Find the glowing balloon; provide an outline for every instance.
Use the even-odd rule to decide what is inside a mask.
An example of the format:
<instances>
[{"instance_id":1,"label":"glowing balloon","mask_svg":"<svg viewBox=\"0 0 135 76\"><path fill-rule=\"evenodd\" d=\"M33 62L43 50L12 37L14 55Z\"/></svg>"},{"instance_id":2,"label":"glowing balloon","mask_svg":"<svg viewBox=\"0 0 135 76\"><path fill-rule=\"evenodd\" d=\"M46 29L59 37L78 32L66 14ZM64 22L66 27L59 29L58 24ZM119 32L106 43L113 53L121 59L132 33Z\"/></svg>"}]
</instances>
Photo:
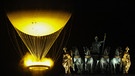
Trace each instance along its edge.
<instances>
[{"instance_id":1,"label":"glowing balloon","mask_svg":"<svg viewBox=\"0 0 135 76\"><path fill-rule=\"evenodd\" d=\"M28 11L24 10L26 11L19 11L9 12L7 13L7 17L8 17L13 26L16 30L22 40L28 49L31 54L38 59L40 59L44 58L55 41L58 37L64 27L70 18L71 17L71 13L67 12L59 11L55 11L39 10L26 10Z\"/></svg>"},{"instance_id":2,"label":"glowing balloon","mask_svg":"<svg viewBox=\"0 0 135 76\"><path fill-rule=\"evenodd\" d=\"M43 36L51 34L55 32L64 27L67 22L69 19L71 15L72 14L66 13L68 12L56 11L46 11L42 10L36 11L30 10L32 11L17 11L8 13L8 15L7 15L9 19L15 28L19 30L24 33L29 34L27 35L39 36Z\"/></svg>"}]
</instances>

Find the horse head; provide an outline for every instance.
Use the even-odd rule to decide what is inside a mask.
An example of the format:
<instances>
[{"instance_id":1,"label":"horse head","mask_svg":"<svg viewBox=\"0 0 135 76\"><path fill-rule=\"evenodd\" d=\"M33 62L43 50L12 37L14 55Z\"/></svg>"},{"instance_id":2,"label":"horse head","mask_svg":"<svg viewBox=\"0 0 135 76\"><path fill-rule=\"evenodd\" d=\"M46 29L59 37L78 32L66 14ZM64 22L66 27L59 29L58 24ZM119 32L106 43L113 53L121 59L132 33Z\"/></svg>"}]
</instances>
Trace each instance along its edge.
<instances>
[{"instance_id":1,"label":"horse head","mask_svg":"<svg viewBox=\"0 0 135 76\"><path fill-rule=\"evenodd\" d=\"M85 55L86 56L90 56L91 55L90 50L88 47L83 47Z\"/></svg>"},{"instance_id":2,"label":"horse head","mask_svg":"<svg viewBox=\"0 0 135 76\"><path fill-rule=\"evenodd\" d=\"M110 47L106 47L104 51L103 52L103 56L108 56L110 53Z\"/></svg>"}]
</instances>

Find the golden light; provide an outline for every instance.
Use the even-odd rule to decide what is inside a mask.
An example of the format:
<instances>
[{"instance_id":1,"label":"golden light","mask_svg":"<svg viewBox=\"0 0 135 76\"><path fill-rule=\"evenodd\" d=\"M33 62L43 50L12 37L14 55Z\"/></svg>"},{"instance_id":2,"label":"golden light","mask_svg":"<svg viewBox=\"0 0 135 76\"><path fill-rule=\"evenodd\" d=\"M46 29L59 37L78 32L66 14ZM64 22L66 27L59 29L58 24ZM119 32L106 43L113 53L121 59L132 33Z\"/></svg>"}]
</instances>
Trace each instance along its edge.
<instances>
[{"instance_id":1,"label":"golden light","mask_svg":"<svg viewBox=\"0 0 135 76\"><path fill-rule=\"evenodd\" d=\"M39 11L31 10L26 10L28 11L24 10L26 11L17 11L8 13L7 15L13 26L17 29L26 34L36 36L43 36L51 34L55 32L64 27L67 22L69 19L71 15L70 13L59 11L53 11L37 10Z\"/></svg>"},{"instance_id":2,"label":"golden light","mask_svg":"<svg viewBox=\"0 0 135 76\"><path fill-rule=\"evenodd\" d=\"M31 70L40 70L51 69L49 68L53 67L53 61L49 58L44 58L40 59L40 60L35 57L34 57L29 53L28 53L24 56L23 60L24 64L24 67L27 67Z\"/></svg>"},{"instance_id":3,"label":"golden light","mask_svg":"<svg viewBox=\"0 0 135 76\"><path fill-rule=\"evenodd\" d=\"M71 13L63 11L59 11L43 10L21 10L19 11L7 12L7 16L15 29L22 40L23 42L26 46L30 53L38 59L42 59L45 58L45 57L49 51L51 47L54 43L55 41L58 37L63 29L70 18L71 17ZM38 64L40 62L34 62L34 64Z\"/></svg>"}]
</instances>

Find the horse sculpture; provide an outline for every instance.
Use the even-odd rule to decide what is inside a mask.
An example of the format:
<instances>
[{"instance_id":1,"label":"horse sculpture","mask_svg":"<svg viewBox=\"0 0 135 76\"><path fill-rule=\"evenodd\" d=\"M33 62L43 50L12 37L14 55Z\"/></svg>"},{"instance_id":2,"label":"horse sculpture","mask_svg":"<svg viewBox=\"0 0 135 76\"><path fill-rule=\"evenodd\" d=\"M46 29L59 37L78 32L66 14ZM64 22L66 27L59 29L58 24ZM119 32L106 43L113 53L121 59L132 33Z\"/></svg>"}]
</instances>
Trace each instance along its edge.
<instances>
[{"instance_id":1,"label":"horse sculpture","mask_svg":"<svg viewBox=\"0 0 135 76\"><path fill-rule=\"evenodd\" d=\"M85 55L85 71L89 73L92 73L93 71L93 65L94 61L90 53L90 51L88 47L83 47Z\"/></svg>"},{"instance_id":2,"label":"horse sculpture","mask_svg":"<svg viewBox=\"0 0 135 76\"><path fill-rule=\"evenodd\" d=\"M109 68L110 64L109 65L110 59L109 55L110 51L110 47L106 47L104 51L102 56L101 57L99 61L100 69L101 73L108 73L109 72Z\"/></svg>"},{"instance_id":3,"label":"horse sculpture","mask_svg":"<svg viewBox=\"0 0 135 76\"><path fill-rule=\"evenodd\" d=\"M111 72L115 74L118 72L116 71L121 72L122 68L122 61L121 52L122 52L120 48L118 48L115 50L115 53L114 57L110 60Z\"/></svg>"},{"instance_id":4,"label":"horse sculpture","mask_svg":"<svg viewBox=\"0 0 135 76\"><path fill-rule=\"evenodd\" d=\"M73 49L74 53L72 54L74 54L73 63L73 71L77 72L78 73L82 73L84 69L83 68L84 62L80 55L79 51L77 47L74 47Z\"/></svg>"}]
</instances>

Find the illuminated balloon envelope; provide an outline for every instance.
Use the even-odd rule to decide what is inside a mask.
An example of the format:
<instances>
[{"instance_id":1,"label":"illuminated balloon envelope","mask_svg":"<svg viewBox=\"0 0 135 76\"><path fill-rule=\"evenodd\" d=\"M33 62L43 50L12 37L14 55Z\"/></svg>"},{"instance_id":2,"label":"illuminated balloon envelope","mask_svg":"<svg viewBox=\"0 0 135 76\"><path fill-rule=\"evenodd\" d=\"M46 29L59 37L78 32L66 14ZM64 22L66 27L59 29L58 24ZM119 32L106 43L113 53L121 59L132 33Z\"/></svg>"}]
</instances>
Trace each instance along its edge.
<instances>
[{"instance_id":1,"label":"illuminated balloon envelope","mask_svg":"<svg viewBox=\"0 0 135 76\"><path fill-rule=\"evenodd\" d=\"M7 15L14 28L15 28L20 37L28 49L31 54L39 59L44 58L49 51L49 50L55 41L58 37L64 27L68 21L70 19L71 15L69 12L57 11L38 10L34 11L36 10L26 10L28 11L24 10L26 11L16 11L7 13Z\"/></svg>"}]
</instances>

